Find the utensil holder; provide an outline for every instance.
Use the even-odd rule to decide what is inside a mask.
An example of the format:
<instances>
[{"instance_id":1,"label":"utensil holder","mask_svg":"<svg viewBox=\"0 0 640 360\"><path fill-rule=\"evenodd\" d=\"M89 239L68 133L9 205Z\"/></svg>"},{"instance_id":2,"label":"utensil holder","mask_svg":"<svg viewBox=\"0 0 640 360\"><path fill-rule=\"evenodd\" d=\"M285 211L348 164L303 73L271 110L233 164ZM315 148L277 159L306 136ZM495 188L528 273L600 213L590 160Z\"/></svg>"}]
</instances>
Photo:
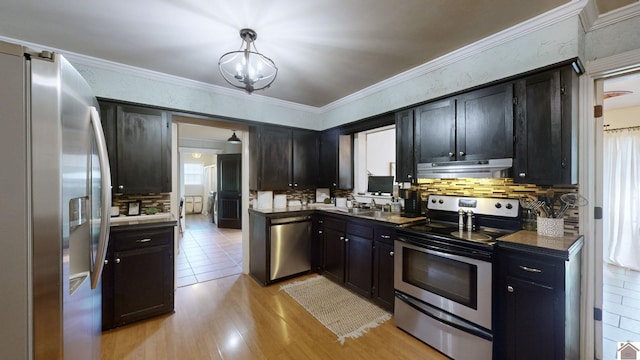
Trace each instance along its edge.
<instances>
[{"instance_id":1,"label":"utensil holder","mask_svg":"<svg viewBox=\"0 0 640 360\"><path fill-rule=\"evenodd\" d=\"M560 237L564 236L564 218L551 218L537 217L537 231L538 235L553 237Z\"/></svg>"}]
</instances>

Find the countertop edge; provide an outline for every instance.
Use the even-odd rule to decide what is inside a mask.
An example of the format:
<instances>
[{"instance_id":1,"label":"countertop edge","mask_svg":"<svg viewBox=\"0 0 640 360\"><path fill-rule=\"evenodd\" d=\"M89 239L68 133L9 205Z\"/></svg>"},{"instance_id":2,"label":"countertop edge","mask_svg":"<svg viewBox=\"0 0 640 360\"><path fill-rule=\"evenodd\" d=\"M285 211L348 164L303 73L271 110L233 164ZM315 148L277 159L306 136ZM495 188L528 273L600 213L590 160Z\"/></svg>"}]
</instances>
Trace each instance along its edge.
<instances>
[{"instance_id":1,"label":"countertop edge","mask_svg":"<svg viewBox=\"0 0 640 360\"><path fill-rule=\"evenodd\" d=\"M405 226L409 224L421 222L426 220L426 217L414 217L416 218L403 217L400 215L391 215L376 217L350 213L337 209L333 209L329 207L325 208L311 208L303 206L295 206L297 207L292 207L273 209L259 209L249 208L249 213L254 213L266 216L286 216L294 214L308 213L311 214L317 212L328 215L342 216L362 220L375 221L383 224L387 224L397 226ZM402 221L396 221L398 217L402 217Z\"/></svg>"}]
</instances>

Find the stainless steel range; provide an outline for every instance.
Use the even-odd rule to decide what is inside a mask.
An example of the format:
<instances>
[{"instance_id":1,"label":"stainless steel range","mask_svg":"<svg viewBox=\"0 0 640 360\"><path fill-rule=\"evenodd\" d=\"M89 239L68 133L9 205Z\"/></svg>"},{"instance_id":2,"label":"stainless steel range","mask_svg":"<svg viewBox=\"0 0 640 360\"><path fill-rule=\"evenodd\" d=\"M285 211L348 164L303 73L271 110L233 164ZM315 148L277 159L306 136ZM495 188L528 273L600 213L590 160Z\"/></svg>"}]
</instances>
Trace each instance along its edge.
<instances>
[{"instance_id":1,"label":"stainless steel range","mask_svg":"<svg viewBox=\"0 0 640 360\"><path fill-rule=\"evenodd\" d=\"M493 308L492 289L493 267L493 248L497 238L520 229L519 202L513 199L477 198L430 195L427 204L429 221L398 229L395 243L394 270L394 285L396 293L394 318L396 325L444 354L455 359L491 359L493 352Z\"/></svg>"}]
</instances>

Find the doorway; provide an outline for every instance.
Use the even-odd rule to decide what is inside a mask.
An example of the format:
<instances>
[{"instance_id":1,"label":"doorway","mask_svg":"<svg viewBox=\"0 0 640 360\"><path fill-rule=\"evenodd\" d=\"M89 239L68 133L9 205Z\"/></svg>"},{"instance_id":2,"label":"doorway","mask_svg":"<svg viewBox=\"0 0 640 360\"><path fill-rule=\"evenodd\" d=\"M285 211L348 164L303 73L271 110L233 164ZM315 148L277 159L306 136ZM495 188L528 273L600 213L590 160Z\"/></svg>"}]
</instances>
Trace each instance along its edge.
<instances>
[{"instance_id":1,"label":"doorway","mask_svg":"<svg viewBox=\"0 0 640 360\"><path fill-rule=\"evenodd\" d=\"M640 342L640 211L636 209L640 200L640 185L638 181L640 173L640 93L640 70L600 80L603 100L602 137L602 203L603 207L602 238L602 253L595 261L601 261L602 269L602 359L616 359L619 351L628 342Z\"/></svg>"},{"instance_id":2,"label":"doorway","mask_svg":"<svg viewBox=\"0 0 640 360\"><path fill-rule=\"evenodd\" d=\"M580 127L580 151L581 155L580 166L580 183L586 185L583 190L589 199L590 205L580 215L581 232L585 235L585 248L582 273L583 299L582 324L581 328L582 352L584 358L605 359L617 359L618 341L640 341L640 338L627 338L628 334L622 334L614 324L620 324L623 316L614 313L613 309L617 307L617 302L629 304L629 300L624 300L620 293L624 288L625 284L614 278L605 279L611 272L605 260L604 225L613 206L603 203L604 186L604 126L606 122L602 111L598 111L597 105L605 105L604 87L605 81L612 81L619 76L631 74L640 71L640 51L629 52L591 61L587 65L587 75L581 78L581 115L584 119ZM623 286L618 289L611 289L615 282ZM631 324L638 324L626 318L622 323ZM627 286L633 286L630 282Z\"/></svg>"},{"instance_id":3,"label":"doorway","mask_svg":"<svg viewBox=\"0 0 640 360\"><path fill-rule=\"evenodd\" d=\"M181 198L185 193L183 167L183 157L191 157L191 153L196 152L209 156L214 156L216 170L212 171L213 165L204 167L204 177L209 169L209 182L217 179L217 158L220 154L233 153L239 154L241 161L241 172L240 191L241 195L240 208L240 213L246 213L249 206L249 185L248 176L249 138L247 125L209 118L198 118L179 115L172 115L173 150L175 163L173 168L175 185L175 203L176 209ZM202 221L211 222L209 196L210 192L217 188L217 184L213 185L209 184L209 191L204 185L202 192L202 214L197 217L183 214L181 220L186 221L187 227L189 221L197 222L196 226L203 226ZM242 273L248 273L249 253L248 238L248 217L244 216L241 220L242 256ZM235 131L236 136L240 139L240 144L232 144L227 141ZM215 221L210 224L217 229L218 225Z\"/></svg>"}]
</instances>

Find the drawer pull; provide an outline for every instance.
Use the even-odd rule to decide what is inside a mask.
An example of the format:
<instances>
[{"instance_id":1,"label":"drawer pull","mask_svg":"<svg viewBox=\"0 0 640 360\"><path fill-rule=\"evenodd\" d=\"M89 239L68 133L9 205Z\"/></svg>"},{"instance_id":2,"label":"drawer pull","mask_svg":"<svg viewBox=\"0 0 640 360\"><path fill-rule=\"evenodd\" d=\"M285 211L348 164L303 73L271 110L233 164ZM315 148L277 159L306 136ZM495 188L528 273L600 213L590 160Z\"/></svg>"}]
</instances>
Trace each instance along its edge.
<instances>
[{"instance_id":1,"label":"drawer pull","mask_svg":"<svg viewBox=\"0 0 640 360\"><path fill-rule=\"evenodd\" d=\"M381 238L385 239L389 239L392 238L388 235L381 235Z\"/></svg>"},{"instance_id":2,"label":"drawer pull","mask_svg":"<svg viewBox=\"0 0 640 360\"><path fill-rule=\"evenodd\" d=\"M389 254L390 256L394 256L394 252L392 250Z\"/></svg>"},{"instance_id":3,"label":"drawer pull","mask_svg":"<svg viewBox=\"0 0 640 360\"><path fill-rule=\"evenodd\" d=\"M146 239L141 239L135 241L138 243L145 243L151 241L151 239L149 238L144 238Z\"/></svg>"},{"instance_id":4,"label":"drawer pull","mask_svg":"<svg viewBox=\"0 0 640 360\"><path fill-rule=\"evenodd\" d=\"M116 258L115 261L116 264L119 264L121 262L120 258Z\"/></svg>"},{"instance_id":5,"label":"drawer pull","mask_svg":"<svg viewBox=\"0 0 640 360\"><path fill-rule=\"evenodd\" d=\"M537 273L541 273L542 271L542 270L534 268L530 268L525 266L518 266L523 270L528 272Z\"/></svg>"},{"instance_id":6,"label":"drawer pull","mask_svg":"<svg viewBox=\"0 0 640 360\"><path fill-rule=\"evenodd\" d=\"M511 286L507 286L507 290L509 293L513 293L514 292L514 288Z\"/></svg>"}]
</instances>

